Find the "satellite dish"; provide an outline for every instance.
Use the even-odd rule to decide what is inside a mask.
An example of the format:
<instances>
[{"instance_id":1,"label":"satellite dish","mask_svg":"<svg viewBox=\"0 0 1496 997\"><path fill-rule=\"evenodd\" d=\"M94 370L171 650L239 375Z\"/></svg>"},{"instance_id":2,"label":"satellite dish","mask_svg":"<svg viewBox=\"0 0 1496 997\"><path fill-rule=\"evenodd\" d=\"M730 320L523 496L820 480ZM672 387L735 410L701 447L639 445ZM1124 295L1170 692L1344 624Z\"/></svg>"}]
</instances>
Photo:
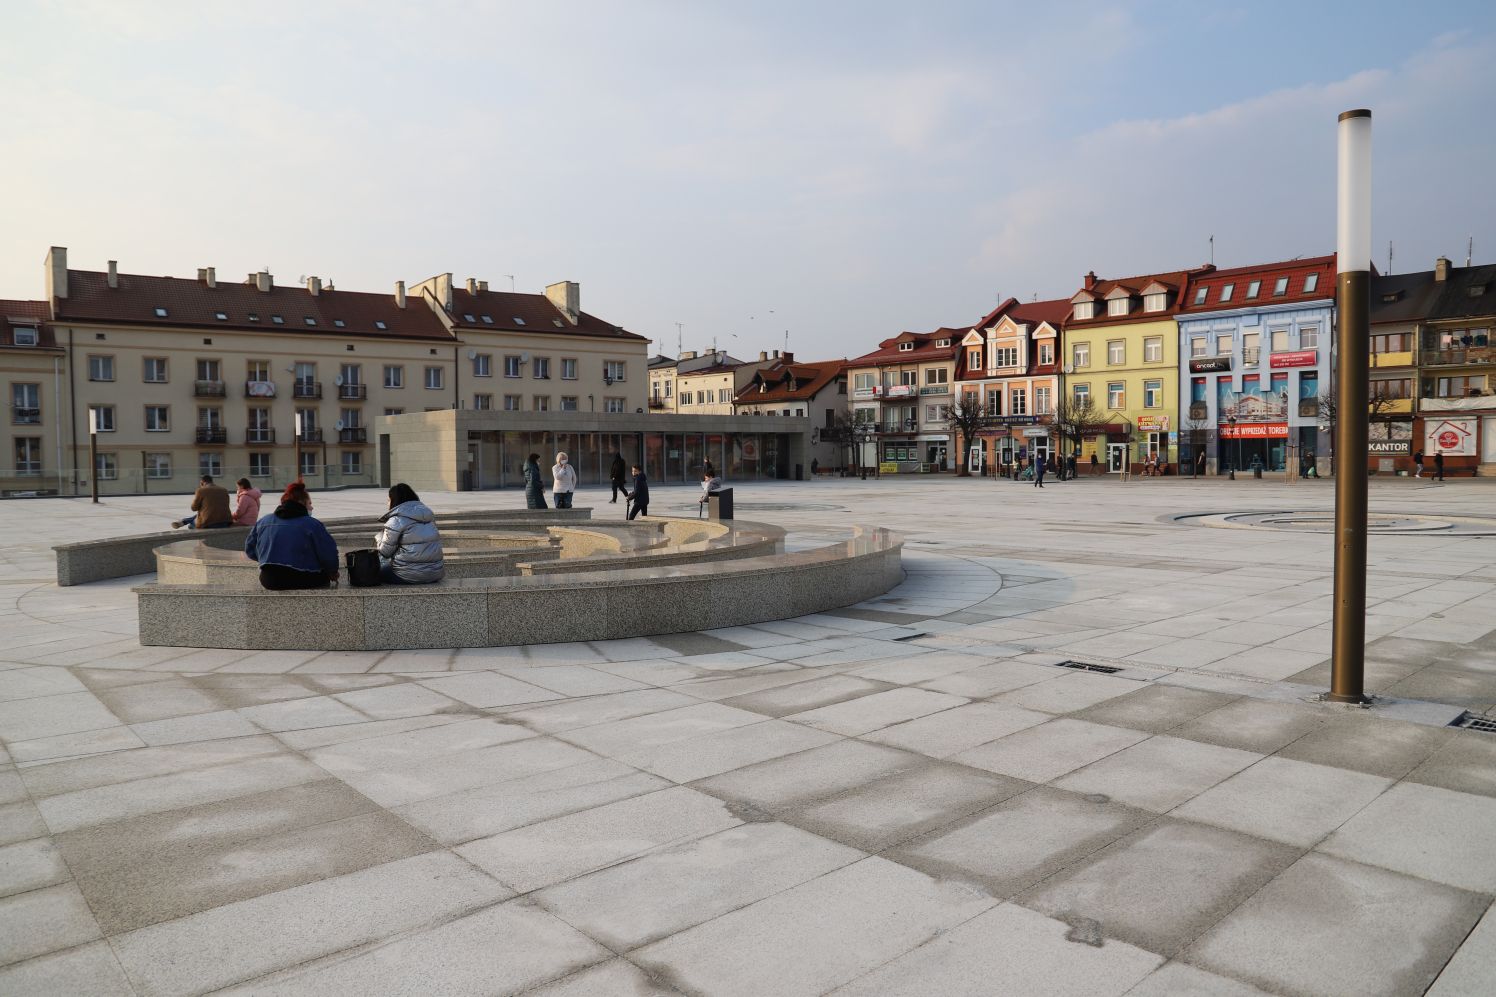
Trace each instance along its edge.
<instances>
[{"instance_id":1,"label":"satellite dish","mask_svg":"<svg viewBox=\"0 0 1496 997\"><path fill-rule=\"evenodd\" d=\"M530 361L530 356L528 352L522 352L519 358L521 363L526 363Z\"/></svg>"},{"instance_id":2,"label":"satellite dish","mask_svg":"<svg viewBox=\"0 0 1496 997\"><path fill-rule=\"evenodd\" d=\"M334 381L335 385L341 387L344 383L344 379L342 374L335 375Z\"/></svg>"},{"instance_id":3,"label":"satellite dish","mask_svg":"<svg viewBox=\"0 0 1496 997\"><path fill-rule=\"evenodd\" d=\"M342 431L345 427L344 420L340 419L335 422L335 430Z\"/></svg>"},{"instance_id":4,"label":"satellite dish","mask_svg":"<svg viewBox=\"0 0 1496 997\"><path fill-rule=\"evenodd\" d=\"M467 353L467 357L470 361L476 359L477 355L476 350L470 349Z\"/></svg>"}]
</instances>

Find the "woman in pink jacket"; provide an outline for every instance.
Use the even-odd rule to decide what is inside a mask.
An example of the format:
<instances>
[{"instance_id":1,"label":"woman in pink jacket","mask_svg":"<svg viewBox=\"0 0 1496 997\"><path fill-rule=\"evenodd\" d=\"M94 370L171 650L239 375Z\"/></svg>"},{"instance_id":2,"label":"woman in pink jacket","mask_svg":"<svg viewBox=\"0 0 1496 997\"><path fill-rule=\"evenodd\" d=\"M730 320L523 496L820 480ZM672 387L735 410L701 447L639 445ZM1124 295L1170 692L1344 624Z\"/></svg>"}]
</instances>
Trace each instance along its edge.
<instances>
[{"instance_id":1,"label":"woman in pink jacket","mask_svg":"<svg viewBox=\"0 0 1496 997\"><path fill-rule=\"evenodd\" d=\"M233 525L253 526L258 521L260 501L262 493L260 489L253 487L247 478L242 478L237 481L236 506L232 518Z\"/></svg>"}]
</instances>

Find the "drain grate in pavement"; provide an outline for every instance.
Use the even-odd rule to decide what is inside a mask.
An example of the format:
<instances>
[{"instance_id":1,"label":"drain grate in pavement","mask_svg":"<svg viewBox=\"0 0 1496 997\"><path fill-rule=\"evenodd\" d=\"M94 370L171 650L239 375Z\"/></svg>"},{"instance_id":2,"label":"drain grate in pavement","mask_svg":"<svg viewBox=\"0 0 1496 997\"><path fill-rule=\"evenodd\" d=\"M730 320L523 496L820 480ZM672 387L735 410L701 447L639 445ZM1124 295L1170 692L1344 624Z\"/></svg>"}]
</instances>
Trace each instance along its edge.
<instances>
[{"instance_id":1,"label":"drain grate in pavement","mask_svg":"<svg viewBox=\"0 0 1496 997\"><path fill-rule=\"evenodd\" d=\"M894 642L906 642L929 636L929 633L921 632L899 637L893 639Z\"/></svg>"},{"instance_id":2,"label":"drain grate in pavement","mask_svg":"<svg viewBox=\"0 0 1496 997\"><path fill-rule=\"evenodd\" d=\"M1449 726L1496 734L1496 719L1464 712L1452 722Z\"/></svg>"},{"instance_id":3,"label":"drain grate in pavement","mask_svg":"<svg viewBox=\"0 0 1496 997\"><path fill-rule=\"evenodd\" d=\"M1071 660L1067 660L1057 663L1058 667L1108 674L1118 673L1123 670L1119 667L1088 663Z\"/></svg>"}]
</instances>

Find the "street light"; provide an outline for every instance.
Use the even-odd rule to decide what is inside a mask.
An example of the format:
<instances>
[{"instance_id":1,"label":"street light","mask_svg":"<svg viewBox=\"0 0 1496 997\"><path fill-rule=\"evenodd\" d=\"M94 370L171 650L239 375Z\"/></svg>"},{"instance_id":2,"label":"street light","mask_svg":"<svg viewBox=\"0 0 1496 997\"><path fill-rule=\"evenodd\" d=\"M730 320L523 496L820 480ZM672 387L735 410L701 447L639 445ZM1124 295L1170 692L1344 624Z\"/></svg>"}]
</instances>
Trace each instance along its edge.
<instances>
[{"instance_id":1,"label":"street light","mask_svg":"<svg viewBox=\"0 0 1496 997\"><path fill-rule=\"evenodd\" d=\"M1235 481L1236 465L1239 461L1239 438L1235 432L1236 419L1235 415L1229 415L1227 419L1230 435L1233 441L1233 447L1228 449L1228 470L1229 480ZM1231 455L1231 448L1235 451L1234 456Z\"/></svg>"}]
</instances>

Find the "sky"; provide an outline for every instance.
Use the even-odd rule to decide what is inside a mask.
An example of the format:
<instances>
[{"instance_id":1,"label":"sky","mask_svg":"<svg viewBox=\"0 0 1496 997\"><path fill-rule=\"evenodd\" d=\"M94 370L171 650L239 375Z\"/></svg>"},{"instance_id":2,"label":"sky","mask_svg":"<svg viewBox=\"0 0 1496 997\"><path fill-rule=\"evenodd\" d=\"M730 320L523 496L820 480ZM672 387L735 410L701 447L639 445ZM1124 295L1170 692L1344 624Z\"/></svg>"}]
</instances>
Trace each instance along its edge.
<instances>
[{"instance_id":1,"label":"sky","mask_svg":"<svg viewBox=\"0 0 1496 997\"><path fill-rule=\"evenodd\" d=\"M382 291L444 271L534 293L556 280L580 281L583 309L655 340L655 351L724 349L744 358L787 346L803 360L859 355L901 331L972 324L1003 298L1069 298L1088 270L1113 278L1202 264L1237 266L1334 251L1335 117L1349 107L1373 109L1375 265L1398 272L1430 269L1436 256L1496 261L1496 128L1496 5L1450 0L1437 4L1313 2L897 3L868 0L717 2L397 2L378 0L9 2L0 14L7 57L0 61L0 192L0 297L41 298L46 247L66 245L73 268L185 276L212 265L223 279L267 267L283 285L316 274L346 290Z\"/></svg>"}]
</instances>

